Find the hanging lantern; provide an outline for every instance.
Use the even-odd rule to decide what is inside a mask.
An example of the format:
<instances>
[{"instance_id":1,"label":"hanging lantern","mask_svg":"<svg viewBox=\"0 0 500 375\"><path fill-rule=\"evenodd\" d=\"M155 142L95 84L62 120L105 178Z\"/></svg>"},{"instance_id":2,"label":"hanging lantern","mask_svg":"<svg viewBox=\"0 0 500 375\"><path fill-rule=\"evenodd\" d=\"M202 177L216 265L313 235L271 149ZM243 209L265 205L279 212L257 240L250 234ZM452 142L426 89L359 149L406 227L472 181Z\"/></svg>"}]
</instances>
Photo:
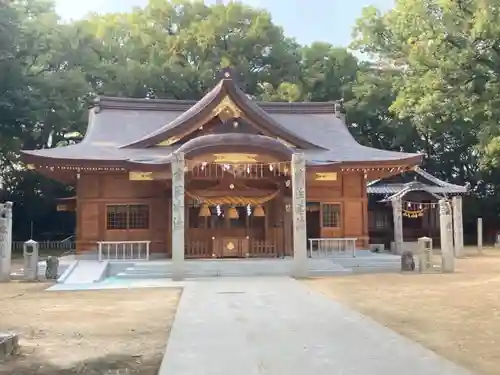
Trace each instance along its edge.
<instances>
[{"instance_id":1,"label":"hanging lantern","mask_svg":"<svg viewBox=\"0 0 500 375\"><path fill-rule=\"evenodd\" d=\"M228 215L230 219L238 219L239 217L239 215L237 209L235 207L231 207L228 211Z\"/></svg>"},{"instance_id":2,"label":"hanging lantern","mask_svg":"<svg viewBox=\"0 0 500 375\"><path fill-rule=\"evenodd\" d=\"M204 204L203 204L200 209L199 213L199 217L210 217L211 215L210 209L209 209L208 205Z\"/></svg>"},{"instance_id":3,"label":"hanging lantern","mask_svg":"<svg viewBox=\"0 0 500 375\"><path fill-rule=\"evenodd\" d=\"M254 217L265 217L265 213L263 207L260 205L259 205L255 208L254 213Z\"/></svg>"}]
</instances>

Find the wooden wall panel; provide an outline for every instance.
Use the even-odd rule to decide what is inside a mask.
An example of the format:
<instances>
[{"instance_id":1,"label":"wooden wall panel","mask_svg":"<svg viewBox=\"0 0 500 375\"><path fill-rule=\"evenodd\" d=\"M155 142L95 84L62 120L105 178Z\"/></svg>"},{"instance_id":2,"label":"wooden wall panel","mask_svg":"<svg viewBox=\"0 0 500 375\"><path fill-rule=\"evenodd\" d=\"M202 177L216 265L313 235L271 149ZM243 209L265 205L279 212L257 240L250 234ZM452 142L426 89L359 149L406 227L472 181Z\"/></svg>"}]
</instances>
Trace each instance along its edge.
<instances>
[{"instance_id":1,"label":"wooden wall panel","mask_svg":"<svg viewBox=\"0 0 500 375\"><path fill-rule=\"evenodd\" d=\"M171 253L171 193L165 181L130 181L127 173L113 173L105 173L83 174L77 184L77 239L77 250L96 250L96 241L137 241L148 240L152 241L151 249L156 252ZM368 241L368 223L366 190L363 172L338 173L337 181L315 181L315 174L309 173L307 177L307 202L338 203L342 208L342 228L321 228L321 237L358 237L363 243ZM107 231L106 226L106 204L140 204L150 205L150 230L118 230ZM270 226L274 224L285 227L285 234L291 229L290 216L278 211L283 202L277 200L266 205L266 219ZM289 237L285 235L285 242L292 241Z\"/></svg>"},{"instance_id":2,"label":"wooden wall panel","mask_svg":"<svg viewBox=\"0 0 500 375\"><path fill-rule=\"evenodd\" d=\"M344 233L345 237L358 237L363 235L363 229L364 225L363 220L363 204L360 200L359 202L345 202L344 205L343 215L344 217Z\"/></svg>"},{"instance_id":3,"label":"wooden wall panel","mask_svg":"<svg viewBox=\"0 0 500 375\"><path fill-rule=\"evenodd\" d=\"M354 172L344 173L338 172L337 181L315 181L311 172L308 177L306 191L308 202L331 203L336 203L341 205L341 218L342 224L341 228L321 228L321 237L326 238L353 237L358 238L358 246L366 249L368 242L368 223L367 206L366 183L363 172Z\"/></svg>"},{"instance_id":4,"label":"wooden wall panel","mask_svg":"<svg viewBox=\"0 0 500 375\"><path fill-rule=\"evenodd\" d=\"M129 181L128 173L115 173L101 174L99 173L82 175L77 185L77 251L88 251L97 249L97 241L151 241L151 252L166 252L168 236L165 234L170 231L169 212L170 208L169 201L169 196L164 183L160 181ZM107 205L114 204L147 204L150 208L150 228L145 230L107 230L106 221Z\"/></svg>"},{"instance_id":5,"label":"wooden wall panel","mask_svg":"<svg viewBox=\"0 0 500 375\"><path fill-rule=\"evenodd\" d=\"M100 183L100 179L94 174L87 174L89 173L84 174L82 173L79 180L77 182L77 187L78 197L85 198L99 198L100 194L99 187Z\"/></svg>"},{"instance_id":6,"label":"wooden wall panel","mask_svg":"<svg viewBox=\"0 0 500 375\"><path fill-rule=\"evenodd\" d=\"M343 196L346 198L360 198L364 196L364 191L366 191L365 183L363 175L360 171L359 173L346 173L343 177Z\"/></svg>"},{"instance_id":7,"label":"wooden wall panel","mask_svg":"<svg viewBox=\"0 0 500 375\"><path fill-rule=\"evenodd\" d=\"M82 233L82 240L89 241L93 240L98 241L100 233L99 228L99 203L94 203L86 202L86 204L82 204L81 210L81 214L80 219L81 219L82 227L84 230Z\"/></svg>"}]
</instances>

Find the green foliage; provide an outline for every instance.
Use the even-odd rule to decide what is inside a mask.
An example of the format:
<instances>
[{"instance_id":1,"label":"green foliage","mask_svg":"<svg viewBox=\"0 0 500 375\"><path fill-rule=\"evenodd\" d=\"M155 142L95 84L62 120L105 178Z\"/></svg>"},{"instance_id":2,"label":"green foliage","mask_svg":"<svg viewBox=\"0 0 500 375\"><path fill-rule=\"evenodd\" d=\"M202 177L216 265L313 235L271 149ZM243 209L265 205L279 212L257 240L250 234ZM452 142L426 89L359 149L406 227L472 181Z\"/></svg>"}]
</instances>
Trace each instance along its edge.
<instances>
[{"instance_id":1,"label":"green foliage","mask_svg":"<svg viewBox=\"0 0 500 375\"><path fill-rule=\"evenodd\" d=\"M61 146L73 141L63 138L66 133L85 133L87 105L97 95L191 99L199 99L213 86L221 67L231 66L239 73L242 88L257 100L292 102L344 100L348 123L354 136L363 144L379 148L412 152L419 151L427 154L426 167L441 178L460 183L471 183L476 192L473 207L478 213L482 204L500 206L492 197L500 185L500 127L499 95L500 67L500 3L490 0L398 0L393 10L383 13L372 7L367 7L356 24L352 48L369 56L370 62L360 61L347 50L320 41L303 47L273 23L269 13L234 2L227 5L206 6L203 2L151 0L145 8L123 13L92 15L83 20L67 23L59 21L51 3L43 0L0 0L0 156L3 197L23 201L21 215L40 218L49 213L55 197L71 193L62 187L18 168L19 149ZM37 207L36 215L25 207ZM489 210L495 218L496 210Z\"/></svg>"}]
</instances>

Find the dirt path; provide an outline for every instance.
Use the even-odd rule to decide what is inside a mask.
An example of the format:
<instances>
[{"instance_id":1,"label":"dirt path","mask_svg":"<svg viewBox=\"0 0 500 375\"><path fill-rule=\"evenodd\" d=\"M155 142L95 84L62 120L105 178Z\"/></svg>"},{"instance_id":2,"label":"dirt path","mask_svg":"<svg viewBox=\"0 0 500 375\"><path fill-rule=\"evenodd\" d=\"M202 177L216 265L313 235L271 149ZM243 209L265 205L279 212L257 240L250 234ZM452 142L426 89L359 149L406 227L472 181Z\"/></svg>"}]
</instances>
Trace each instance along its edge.
<instances>
[{"instance_id":1,"label":"dirt path","mask_svg":"<svg viewBox=\"0 0 500 375\"><path fill-rule=\"evenodd\" d=\"M180 294L180 290L159 288L143 289L76 292L43 292L48 284L13 283L0 285L0 331L12 331L20 334L22 347L20 355L0 365L0 375L68 375L72 374L95 375L129 374L156 375L166 344Z\"/></svg>"}]
</instances>

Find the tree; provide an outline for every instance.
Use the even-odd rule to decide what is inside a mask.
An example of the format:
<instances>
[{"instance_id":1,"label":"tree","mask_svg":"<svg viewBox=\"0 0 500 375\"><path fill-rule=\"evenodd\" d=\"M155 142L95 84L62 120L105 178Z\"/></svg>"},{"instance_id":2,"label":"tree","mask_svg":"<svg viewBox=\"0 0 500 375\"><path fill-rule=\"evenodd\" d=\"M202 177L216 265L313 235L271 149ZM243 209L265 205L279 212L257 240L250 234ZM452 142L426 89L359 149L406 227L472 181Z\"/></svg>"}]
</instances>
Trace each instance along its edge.
<instances>
[{"instance_id":1,"label":"tree","mask_svg":"<svg viewBox=\"0 0 500 375\"><path fill-rule=\"evenodd\" d=\"M352 98L345 103L347 118L353 134L360 142L366 145L383 149L399 151L418 151L422 149L422 142L410 120L400 118L389 109L397 96L396 85L402 74L400 70L389 67L379 66L369 63L360 65L356 78L352 83Z\"/></svg>"},{"instance_id":2,"label":"tree","mask_svg":"<svg viewBox=\"0 0 500 375\"><path fill-rule=\"evenodd\" d=\"M344 48L337 48L327 43L317 42L302 48L302 57L303 75L302 79L307 99L313 101L349 100L351 97L351 87L356 78L358 68L357 59Z\"/></svg>"},{"instance_id":3,"label":"tree","mask_svg":"<svg viewBox=\"0 0 500 375\"><path fill-rule=\"evenodd\" d=\"M477 199L474 203L476 211L491 215L490 220L497 218L499 213L490 209L500 203L492 196L499 192L500 178L494 167L498 165L500 129L498 125L500 118L498 107L500 95L499 77L500 71L500 29L499 24L500 2L491 0L398 0L394 9L382 14L372 7L366 8L356 26L353 47L402 71L401 79L397 82L395 99L389 109L400 118L410 121L417 131L424 144L422 149L427 155L428 164L432 172L443 178L471 184L473 193Z\"/></svg>"},{"instance_id":4,"label":"tree","mask_svg":"<svg viewBox=\"0 0 500 375\"><path fill-rule=\"evenodd\" d=\"M479 86L485 85L477 75L478 57L477 52L474 48L474 35L482 23L476 19L484 9L479 1L400 0L393 9L383 15L373 8L366 8L356 25L354 47L400 69L403 73L398 83L396 98L390 108L398 117L410 120L425 143L424 148L434 172L447 171L440 176L462 182L475 177L478 154L475 147L479 142L479 137L486 120L480 109L486 103L481 97Z\"/></svg>"},{"instance_id":5,"label":"tree","mask_svg":"<svg viewBox=\"0 0 500 375\"><path fill-rule=\"evenodd\" d=\"M74 44L71 26L60 24L51 4L43 1L31 0L27 1L13 0L2 4L0 8L0 176L2 183L2 199L15 201L14 214L25 231L28 206L32 217L37 216L42 219L55 210L53 199L66 193L66 187L47 180L23 170L19 162L19 150L23 148L35 148L50 147L61 139L67 128L81 129L85 125L84 116L86 111L85 100L91 89L78 62L78 45Z\"/></svg>"},{"instance_id":6,"label":"tree","mask_svg":"<svg viewBox=\"0 0 500 375\"><path fill-rule=\"evenodd\" d=\"M300 77L300 57L297 43L283 35L283 30L273 24L269 13L237 3L226 5L207 6L200 2L151 0L144 9L137 9L130 13L95 15L77 25L95 40L90 48L97 53L97 62L91 70L94 89L98 94L142 97L157 97L183 99L198 99L212 87L216 78L213 74L225 65L232 65L241 75L241 83L247 93L258 97L264 90L263 83L276 87L284 82L297 83Z\"/></svg>"}]
</instances>

